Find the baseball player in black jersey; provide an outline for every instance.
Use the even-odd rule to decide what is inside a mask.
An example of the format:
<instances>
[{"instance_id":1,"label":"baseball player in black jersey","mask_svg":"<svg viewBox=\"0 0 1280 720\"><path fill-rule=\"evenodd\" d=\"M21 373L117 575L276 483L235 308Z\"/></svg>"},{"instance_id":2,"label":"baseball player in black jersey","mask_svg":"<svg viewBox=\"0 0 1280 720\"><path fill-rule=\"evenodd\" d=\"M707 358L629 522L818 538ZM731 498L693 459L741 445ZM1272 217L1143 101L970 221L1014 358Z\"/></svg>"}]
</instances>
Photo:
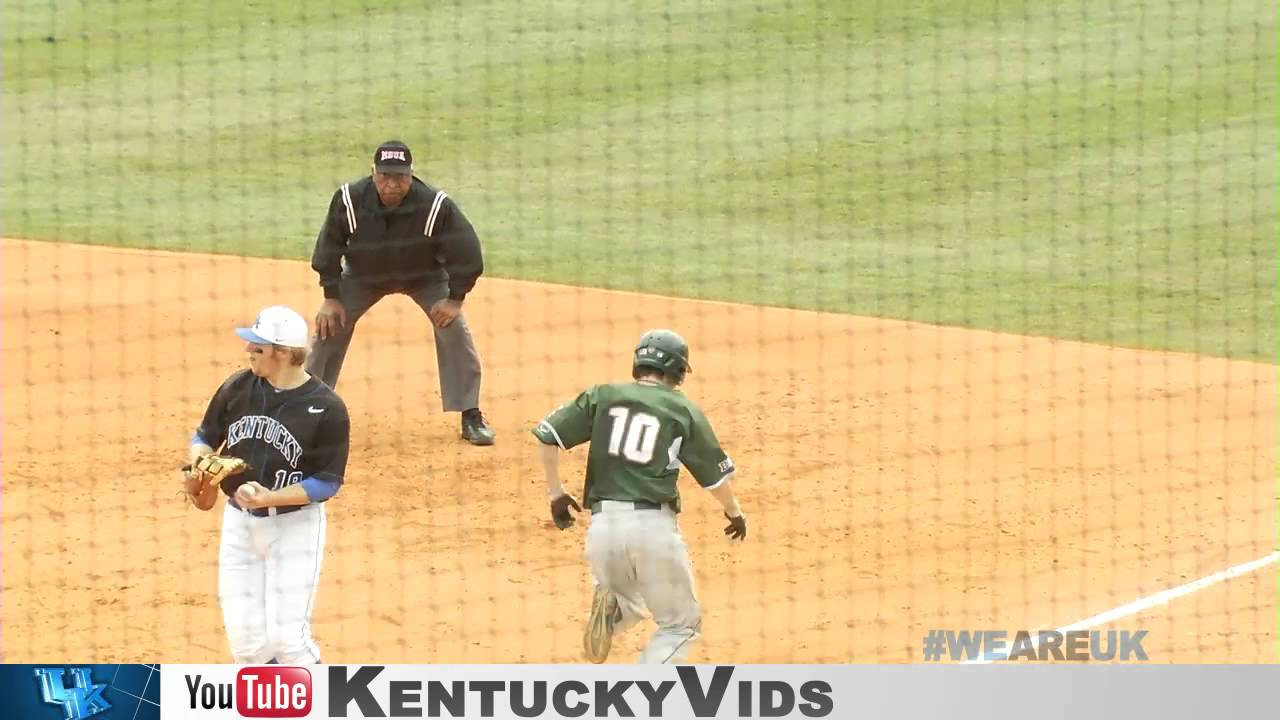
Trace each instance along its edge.
<instances>
[{"instance_id":1,"label":"baseball player in black jersey","mask_svg":"<svg viewBox=\"0 0 1280 720\"><path fill-rule=\"evenodd\" d=\"M231 652L236 663L319 664L321 654L311 635L310 621L325 547L326 503L341 487L348 462L350 423L346 406L332 389L303 370L309 337L306 319L288 307L274 306L262 310L252 327L236 329L237 335L246 341L249 368L230 375L216 391L191 442L185 489L199 510L213 509L219 492L227 496L221 533L218 592ZM216 451L216 456L241 459L249 466L241 473L218 480L197 468Z\"/></svg>"},{"instance_id":2,"label":"baseball player in black jersey","mask_svg":"<svg viewBox=\"0 0 1280 720\"><path fill-rule=\"evenodd\" d=\"M333 195L312 256L312 268L318 273L325 300L316 318L316 341L307 370L335 389L358 320L387 294L406 294L426 313L433 327L443 411L461 413L461 437L476 445L492 445L496 436L478 407L482 365L461 306L483 271L481 247L475 230L456 203L444 191L427 184L414 175L411 150L401 141L388 141L375 150L371 175L341 186Z\"/></svg>"}]
</instances>

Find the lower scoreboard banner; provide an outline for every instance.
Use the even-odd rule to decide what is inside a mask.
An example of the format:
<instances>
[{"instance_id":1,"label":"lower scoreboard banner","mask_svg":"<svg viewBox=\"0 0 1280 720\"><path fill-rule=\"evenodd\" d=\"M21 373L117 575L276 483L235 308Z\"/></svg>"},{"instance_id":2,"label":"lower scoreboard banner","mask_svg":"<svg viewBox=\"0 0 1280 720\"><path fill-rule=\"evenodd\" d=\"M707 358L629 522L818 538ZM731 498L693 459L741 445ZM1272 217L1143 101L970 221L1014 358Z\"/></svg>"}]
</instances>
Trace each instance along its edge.
<instances>
[{"instance_id":1,"label":"lower scoreboard banner","mask_svg":"<svg viewBox=\"0 0 1280 720\"><path fill-rule=\"evenodd\" d=\"M620 665L328 665L324 666L144 665L50 665L0 665L0 686L5 698L0 717L45 720L153 720L157 718L774 718L990 718L997 715L1045 718L1138 718L1275 717L1274 688L1280 687L1280 665L1193 666L1189 665L787 665L664 666Z\"/></svg>"},{"instance_id":2,"label":"lower scoreboard banner","mask_svg":"<svg viewBox=\"0 0 1280 720\"><path fill-rule=\"evenodd\" d=\"M161 680L163 718L707 718L982 718L1017 716L1043 718L1213 718L1229 711L1232 717L1275 717L1274 688L1280 686L1280 666L1064 665L1049 666L831 665L646 666L636 665L339 665L317 667L164 665Z\"/></svg>"}]
</instances>

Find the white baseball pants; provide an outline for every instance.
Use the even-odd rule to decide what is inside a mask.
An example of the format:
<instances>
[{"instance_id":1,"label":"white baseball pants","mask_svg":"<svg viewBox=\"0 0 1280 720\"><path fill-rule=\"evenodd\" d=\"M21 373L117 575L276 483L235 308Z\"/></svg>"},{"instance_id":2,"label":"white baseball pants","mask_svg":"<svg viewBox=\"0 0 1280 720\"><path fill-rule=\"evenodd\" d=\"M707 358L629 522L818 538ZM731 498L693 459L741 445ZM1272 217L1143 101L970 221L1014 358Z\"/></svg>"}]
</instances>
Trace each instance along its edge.
<instances>
[{"instance_id":1,"label":"white baseball pants","mask_svg":"<svg viewBox=\"0 0 1280 720\"><path fill-rule=\"evenodd\" d=\"M221 534L218 592L231 653L236 664L259 664L274 660L282 664L312 664L320 662L320 651L311 635L311 619L324 551L327 513L323 504L309 505L290 513L259 517L226 503Z\"/></svg>"}]
</instances>

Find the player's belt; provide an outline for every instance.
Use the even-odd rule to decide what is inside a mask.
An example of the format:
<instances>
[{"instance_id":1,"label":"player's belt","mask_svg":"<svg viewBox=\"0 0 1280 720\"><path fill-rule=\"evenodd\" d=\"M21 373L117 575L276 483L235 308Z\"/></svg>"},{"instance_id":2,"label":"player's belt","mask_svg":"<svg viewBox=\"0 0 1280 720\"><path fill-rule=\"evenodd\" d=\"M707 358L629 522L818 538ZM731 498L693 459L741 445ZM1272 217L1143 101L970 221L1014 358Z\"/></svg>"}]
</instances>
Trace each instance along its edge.
<instances>
[{"instance_id":1,"label":"player's belt","mask_svg":"<svg viewBox=\"0 0 1280 720\"><path fill-rule=\"evenodd\" d=\"M231 506L241 511L257 517L268 517L274 515L282 515L300 510L307 506L303 505L287 506L271 508L265 508L245 509L238 505L232 497L228 502Z\"/></svg>"},{"instance_id":2,"label":"player's belt","mask_svg":"<svg viewBox=\"0 0 1280 720\"><path fill-rule=\"evenodd\" d=\"M607 500L594 502L590 507L592 513L598 513L609 510L657 510L664 509L668 505L647 501L622 501Z\"/></svg>"}]
</instances>

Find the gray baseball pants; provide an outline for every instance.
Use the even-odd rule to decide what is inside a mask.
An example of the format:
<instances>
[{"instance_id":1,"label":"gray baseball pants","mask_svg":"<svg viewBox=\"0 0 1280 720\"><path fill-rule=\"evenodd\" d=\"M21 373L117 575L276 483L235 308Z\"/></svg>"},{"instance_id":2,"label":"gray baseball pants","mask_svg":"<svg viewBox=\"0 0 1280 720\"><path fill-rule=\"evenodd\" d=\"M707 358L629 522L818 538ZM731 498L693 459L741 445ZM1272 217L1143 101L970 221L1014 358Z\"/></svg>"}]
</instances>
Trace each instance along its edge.
<instances>
[{"instance_id":1,"label":"gray baseball pants","mask_svg":"<svg viewBox=\"0 0 1280 720\"><path fill-rule=\"evenodd\" d=\"M478 407L481 376L480 358L464 314L460 315L445 329L431 324L434 334L442 405L444 412L460 412ZM346 323L337 333L324 340L315 341L306 365L307 371L335 390L340 373L358 320L386 295L398 293L374 287L345 274L341 279L340 294L346 314ZM448 297L448 279L441 274L405 292L426 314L435 302Z\"/></svg>"}]
</instances>

